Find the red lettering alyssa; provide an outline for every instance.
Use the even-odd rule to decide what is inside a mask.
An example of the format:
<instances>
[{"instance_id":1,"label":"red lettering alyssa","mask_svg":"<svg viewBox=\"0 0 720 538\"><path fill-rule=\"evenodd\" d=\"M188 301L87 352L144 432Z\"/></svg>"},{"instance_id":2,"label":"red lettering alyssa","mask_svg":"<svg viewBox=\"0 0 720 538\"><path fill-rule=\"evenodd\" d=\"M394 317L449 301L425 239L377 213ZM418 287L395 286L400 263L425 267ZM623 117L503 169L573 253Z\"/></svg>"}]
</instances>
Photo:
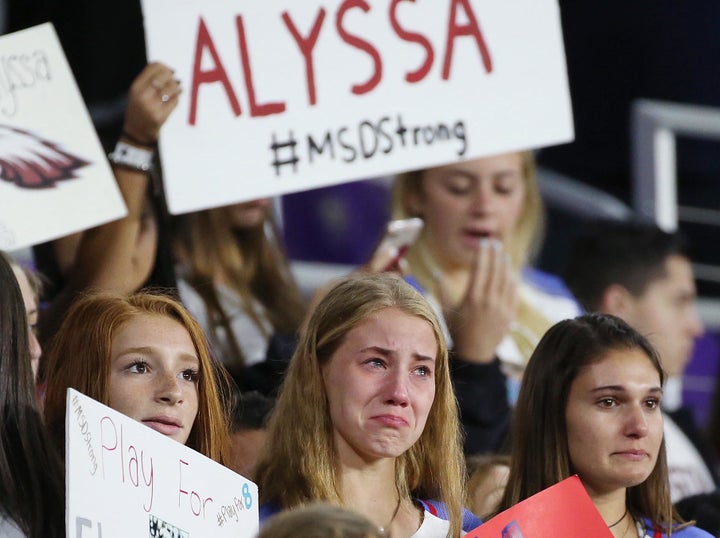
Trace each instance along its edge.
<instances>
[{"instance_id":1,"label":"red lettering alyssa","mask_svg":"<svg viewBox=\"0 0 720 538\"><path fill-rule=\"evenodd\" d=\"M308 37L304 38L299 32L287 11L282 13L282 18L297 43L305 62L306 76L307 85L309 100L311 106L316 104L316 95L314 71L312 53L318 38L326 13L325 8L320 8L312 28Z\"/></svg>"},{"instance_id":2,"label":"red lettering alyssa","mask_svg":"<svg viewBox=\"0 0 720 538\"><path fill-rule=\"evenodd\" d=\"M192 75L189 125L195 125L197 117L198 97L200 85L204 84L220 82L225 90L235 116L239 116L241 112L239 103L206 25L201 16L199 24ZM242 18L241 16L236 16L236 23L241 60L250 108L251 117L263 116L285 112L285 102L274 102L263 104L258 104L255 93L249 55ZM205 49L211 55L213 63L213 67L207 70L202 69L202 59Z\"/></svg>"},{"instance_id":3,"label":"red lettering alyssa","mask_svg":"<svg viewBox=\"0 0 720 538\"><path fill-rule=\"evenodd\" d=\"M365 0L345 0L340 7L336 15L336 28L339 36L347 43L352 46L364 51L373 58L374 68L373 76L364 83L353 85L351 89L353 93L359 95L370 92L380 83L382 76L382 63L380 55L376 48L369 42L347 32L343 26L343 19L347 11L352 8L361 8L366 14L371 8Z\"/></svg>"},{"instance_id":4,"label":"red lettering alyssa","mask_svg":"<svg viewBox=\"0 0 720 538\"><path fill-rule=\"evenodd\" d=\"M236 24L238 33L239 45L242 60L242 64L250 107L250 114L252 117L265 116L273 114L281 113L285 111L285 102L272 102L264 104L258 104L256 100L248 49L245 34L243 22L241 16L236 16Z\"/></svg>"},{"instance_id":5,"label":"red lettering alyssa","mask_svg":"<svg viewBox=\"0 0 720 538\"><path fill-rule=\"evenodd\" d=\"M240 105L234 93L231 85L208 30L202 17L200 17L194 59L191 89L191 96L189 122L190 126L196 124L198 92L201 84L220 82L223 86L230 102L234 115L237 116L241 114ZM206 49L211 56L213 61L214 67L208 70L203 71L201 67L203 53Z\"/></svg>"},{"instance_id":6,"label":"red lettering alyssa","mask_svg":"<svg viewBox=\"0 0 720 538\"><path fill-rule=\"evenodd\" d=\"M482 34L476 17L470 5L468 0L451 0L451 4L448 28L446 51L443 64L442 77L445 81L449 79L450 71L450 65L452 57L454 42L457 37L464 36L473 36L475 39L480 52L485 69L488 74L492 71L492 61L489 51ZM465 11L469 22L464 25L458 25L456 21L457 13L457 9L460 4Z\"/></svg>"},{"instance_id":7,"label":"red lettering alyssa","mask_svg":"<svg viewBox=\"0 0 720 538\"><path fill-rule=\"evenodd\" d=\"M390 7L390 19L392 27L396 34L403 40L421 45L425 50L426 54L426 58L423 64L416 71L406 73L405 80L410 83L415 83L423 80L430 70L434 60L434 53L431 42L422 34L407 31L401 27L398 21L396 12L398 4L402 1L407 1L414 2L417 0L392 0Z\"/></svg>"}]
</instances>

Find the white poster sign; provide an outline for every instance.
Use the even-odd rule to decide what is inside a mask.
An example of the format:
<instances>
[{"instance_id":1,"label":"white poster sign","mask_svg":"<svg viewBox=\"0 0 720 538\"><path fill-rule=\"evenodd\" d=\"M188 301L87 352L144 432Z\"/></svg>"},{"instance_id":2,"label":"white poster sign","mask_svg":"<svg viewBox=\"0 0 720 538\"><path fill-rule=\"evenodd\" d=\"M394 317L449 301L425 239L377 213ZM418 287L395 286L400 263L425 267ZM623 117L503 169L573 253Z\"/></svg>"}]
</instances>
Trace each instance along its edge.
<instances>
[{"instance_id":1,"label":"white poster sign","mask_svg":"<svg viewBox=\"0 0 720 538\"><path fill-rule=\"evenodd\" d=\"M13 250L22 248L122 217L126 214L125 205L53 27L49 23L0 37L0 249Z\"/></svg>"},{"instance_id":2,"label":"white poster sign","mask_svg":"<svg viewBox=\"0 0 720 538\"><path fill-rule=\"evenodd\" d=\"M224 537L253 538L258 532L258 490L255 484L203 455L69 388L67 400L66 426L67 536L74 538L148 537L153 538Z\"/></svg>"},{"instance_id":3,"label":"white poster sign","mask_svg":"<svg viewBox=\"0 0 720 538\"><path fill-rule=\"evenodd\" d=\"M148 58L171 65L184 90L178 106L162 132L161 147L170 211L179 213L251 199L508 151L567 142L573 138L572 116L557 0L303 0L143 0Z\"/></svg>"}]
</instances>

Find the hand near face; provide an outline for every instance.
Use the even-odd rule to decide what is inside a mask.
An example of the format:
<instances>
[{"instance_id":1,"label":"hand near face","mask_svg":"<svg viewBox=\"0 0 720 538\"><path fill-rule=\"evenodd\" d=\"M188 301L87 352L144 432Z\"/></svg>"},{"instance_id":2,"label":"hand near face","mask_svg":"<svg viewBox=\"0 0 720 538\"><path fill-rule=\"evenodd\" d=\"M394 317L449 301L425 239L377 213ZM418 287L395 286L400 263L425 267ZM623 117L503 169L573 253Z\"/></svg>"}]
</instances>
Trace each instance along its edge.
<instances>
[{"instance_id":1,"label":"hand near face","mask_svg":"<svg viewBox=\"0 0 720 538\"><path fill-rule=\"evenodd\" d=\"M151 63L139 74L130 87L128 106L123 129L129 135L138 141L148 144L153 144L157 141L160 129L178 103L178 98L181 91L179 81L175 79L173 71L162 63Z\"/></svg>"},{"instance_id":2,"label":"hand near face","mask_svg":"<svg viewBox=\"0 0 720 538\"><path fill-rule=\"evenodd\" d=\"M473 362L489 362L494 358L495 350L509 330L516 313L518 284L510 262L499 241L493 240L481 240L470 275L470 279L464 296L458 306L445 309L449 327L454 342L456 353L465 360ZM442 281L438 284L442 291Z\"/></svg>"}]
</instances>

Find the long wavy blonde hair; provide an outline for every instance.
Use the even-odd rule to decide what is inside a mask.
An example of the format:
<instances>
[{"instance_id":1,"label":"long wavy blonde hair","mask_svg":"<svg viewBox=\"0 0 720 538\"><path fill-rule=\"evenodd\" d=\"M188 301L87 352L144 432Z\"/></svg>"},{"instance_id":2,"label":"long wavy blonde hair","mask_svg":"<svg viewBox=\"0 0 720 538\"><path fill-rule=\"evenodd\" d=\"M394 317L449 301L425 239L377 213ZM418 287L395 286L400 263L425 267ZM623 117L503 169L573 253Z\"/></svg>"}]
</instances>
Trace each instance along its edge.
<instances>
[{"instance_id":1,"label":"long wavy blonde hair","mask_svg":"<svg viewBox=\"0 0 720 538\"><path fill-rule=\"evenodd\" d=\"M435 396L424 430L417 442L396 460L396 484L402 496L420 499L437 499L447 504L452 538L460 536L465 471L456 401L450 381L447 345L436 315L422 296L397 276L382 274L349 277L338 284L323 298L303 328L300 343L292 359L275 408L269 423L269 437L256 474L262 501L277 503L283 510L315 501L325 501L343 505L337 456L327 396L322 377L322 366L330 360L348 332L372 314L386 308L394 308L427 321L431 326L438 343Z\"/></svg>"},{"instance_id":2,"label":"long wavy blonde hair","mask_svg":"<svg viewBox=\"0 0 720 538\"><path fill-rule=\"evenodd\" d=\"M522 160L522 175L525 187L525 195L521 216L504 247L509 254L514 268L519 272L540 252L544 230L544 208L536 178L536 166L532 151L523 151L518 154ZM529 357L537 341L552 324L550 320L521 297L518 306L515 328L510 334L526 360ZM393 184L392 197L392 218L397 219L413 217L423 217L413 210L412 200L421 199L426 195L423 186L426 170L416 170L399 175ZM427 243L429 234L422 233L419 239L408 251L407 259L411 273L426 290L435 297L440 297L435 269L439 264L434 260ZM458 293L450 295L452 302L459 301Z\"/></svg>"}]
</instances>

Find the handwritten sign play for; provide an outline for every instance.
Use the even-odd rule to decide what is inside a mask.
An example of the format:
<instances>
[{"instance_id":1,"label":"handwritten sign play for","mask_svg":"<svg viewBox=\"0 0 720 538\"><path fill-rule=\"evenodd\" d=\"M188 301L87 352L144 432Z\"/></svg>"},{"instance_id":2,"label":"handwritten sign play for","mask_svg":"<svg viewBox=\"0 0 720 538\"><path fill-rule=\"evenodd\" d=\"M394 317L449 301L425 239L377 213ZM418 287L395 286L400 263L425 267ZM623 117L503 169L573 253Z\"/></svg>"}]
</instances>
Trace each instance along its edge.
<instances>
[{"instance_id":1,"label":"handwritten sign play for","mask_svg":"<svg viewBox=\"0 0 720 538\"><path fill-rule=\"evenodd\" d=\"M507 151L567 142L574 136L557 0L303 0L142 0L149 59L170 64L184 89L178 106L161 133L161 148L170 211L180 213L239 201Z\"/></svg>"},{"instance_id":2,"label":"handwritten sign play for","mask_svg":"<svg viewBox=\"0 0 720 538\"><path fill-rule=\"evenodd\" d=\"M255 484L193 450L69 388L67 400L66 428L67 537L106 538L133 536L166 537L254 537L258 530L258 490Z\"/></svg>"},{"instance_id":3,"label":"handwritten sign play for","mask_svg":"<svg viewBox=\"0 0 720 538\"><path fill-rule=\"evenodd\" d=\"M122 217L127 211L106 158L52 25L44 24L39 26L0 37L0 249L11 250L22 248Z\"/></svg>"},{"instance_id":4,"label":"handwritten sign play for","mask_svg":"<svg viewBox=\"0 0 720 538\"><path fill-rule=\"evenodd\" d=\"M492 518L477 529L466 534L466 538L576 538L580 536L584 538L612 538L612 534L577 476L572 476L534 495Z\"/></svg>"}]
</instances>

